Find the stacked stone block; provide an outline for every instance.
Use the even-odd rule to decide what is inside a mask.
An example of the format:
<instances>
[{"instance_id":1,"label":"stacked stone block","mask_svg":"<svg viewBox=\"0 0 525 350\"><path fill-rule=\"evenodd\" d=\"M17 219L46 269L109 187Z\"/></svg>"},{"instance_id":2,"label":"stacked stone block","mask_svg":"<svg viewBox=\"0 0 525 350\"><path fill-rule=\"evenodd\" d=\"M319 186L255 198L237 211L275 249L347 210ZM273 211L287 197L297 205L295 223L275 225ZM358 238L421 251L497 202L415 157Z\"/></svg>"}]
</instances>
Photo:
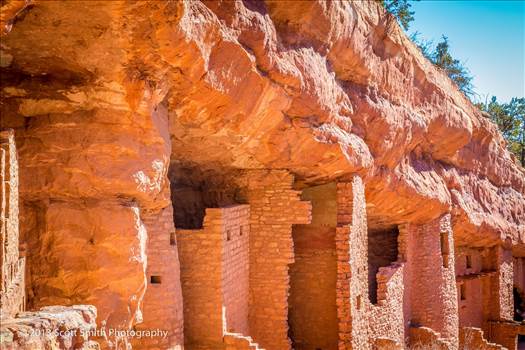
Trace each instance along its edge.
<instances>
[{"instance_id":1,"label":"stacked stone block","mask_svg":"<svg viewBox=\"0 0 525 350\"><path fill-rule=\"evenodd\" d=\"M513 320L514 313L513 292L513 286L514 276L512 250L505 245L500 245L495 247L495 256L496 274L491 279L491 289L496 292L494 296L495 297L491 304L491 316L492 320L504 320L509 321Z\"/></svg>"},{"instance_id":2,"label":"stacked stone block","mask_svg":"<svg viewBox=\"0 0 525 350\"><path fill-rule=\"evenodd\" d=\"M525 323L521 323L510 321L494 321L489 323L488 339L492 342L503 345L506 349L513 350L517 349L517 345L518 335L525 335Z\"/></svg>"},{"instance_id":3,"label":"stacked stone block","mask_svg":"<svg viewBox=\"0 0 525 350\"><path fill-rule=\"evenodd\" d=\"M495 261L493 261L493 249L477 249L465 247L459 247L456 251L455 263L459 313L459 326L461 330L464 327L474 327L481 328L487 335L488 329L488 322L491 317L491 305L497 296L498 291L491 288L491 279L493 279L496 273Z\"/></svg>"},{"instance_id":4,"label":"stacked stone block","mask_svg":"<svg viewBox=\"0 0 525 350\"><path fill-rule=\"evenodd\" d=\"M402 349L405 339L403 311L404 283L404 263L395 263L386 267L380 267L377 275L378 291L377 296L378 302L370 307L369 321L371 333L374 339L382 339L389 340L394 347Z\"/></svg>"},{"instance_id":5,"label":"stacked stone block","mask_svg":"<svg viewBox=\"0 0 525 350\"><path fill-rule=\"evenodd\" d=\"M289 278L289 265L294 262L293 250L292 229L292 224L308 224L311 219L311 204L300 200L300 192L292 189L293 176L284 170L255 170L246 172L242 180L243 187L240 195L240 199L250 204L251 211L250 220L251 231L250 246L250 278L249 321L250 333L254 340L264 348L270 350L283 350L290 349L290 341L288 337L288 308Z\"/></svg>"},{"instance_id":6,"label":"stacked stone block","mask_svg":"<svg viewBox=\"0 0 525 350\"><path fill-rule=\"evenodd\" d=\"M491 343L486 340L483 335L484 335L482 330L478 328L472 327L461 327L459 331L459 341L460 349L465 349L488 350L504 350L505 348L501 345L495 343Z\"/></svg>"},{"instance_id":7,"label":"stacked stone block","mask_svg":"<svg viewBox=\"0 0 525 350\"><path fill-rule=\"evenodd\" d=\"M454 248L453 236L450 224L450 215L447 214L431 222L422 225L410 224L408 228L409 242L407 257L407 262L410 266L409 278L408 283L411 290L410 299L405 301L410 302L410 326L415 327L427 327L436 332L442 340L450 344L453 350L458 348L458 309L455 277Z\"/></svg>"},{"instance_id":8,"label":"stacked stone block","mask_svg":"<svg viewBox=\"0 0 525 350\"><path fill-rule=\"evenodd\" d=\"M248 291L249 267L248 260L250 230L249 223L250 209L248 205L238 205L224 208L207 208L202 229L198 230L177 230L177 239L179 247L181 266L181 280L184 305L184 328L185 344L192 349L221 349L226 346L223 337L229 333L249 334L248 318ZM229 334L228 339L236 336Z\"/></svg>"},{"instance_id":9,"label":"stacked stone block","mask_svg":"<svg viewBox=\"0 0 525 350\"><path fill-rule=\"evenodd\" d=\"M184 341L183 330L183 304L180 280L180 272L179 259L173 219L173 208L169 206L159 211L153 212L146 212L142 214L143 223L148 235L147 248L147 262L146 279L147 287L143 303L143 320L134 327L138 330L157 329L168 331L168 337L142 338L133 338L134 346L152 349L181 349Z\"/></svg>"},{"instance_id":10,"label":"stacked stone block","mask_svg":"<svg viewBox=\"0 0 525 350\"><path fill-rule=\"evenodd\" d=\"M336 238L337 268L336 299L339 324L339 349L366 349L369 345L368 321L370 305L368 298L368 285L367 226L366 207L363 182L357 175L350 183L337 183L337 219Z\"/></svg>"}]
</instances>

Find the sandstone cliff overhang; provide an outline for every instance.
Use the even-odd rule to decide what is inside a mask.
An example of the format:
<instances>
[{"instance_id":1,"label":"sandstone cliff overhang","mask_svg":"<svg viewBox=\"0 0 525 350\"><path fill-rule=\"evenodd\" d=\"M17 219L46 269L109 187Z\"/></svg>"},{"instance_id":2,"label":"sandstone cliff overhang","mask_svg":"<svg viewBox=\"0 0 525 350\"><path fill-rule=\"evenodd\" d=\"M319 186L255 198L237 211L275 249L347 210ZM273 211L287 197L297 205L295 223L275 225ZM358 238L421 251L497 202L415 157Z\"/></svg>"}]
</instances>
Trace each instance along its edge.
<instances>
[{"instance_id":1,"label":"sandstone cliff overhang","mask_svg":"<svg viewBox=\"0 0 525 350\"><path fill-rule=\"evenodd\" d=\"M172 161L202 169L214 169L225 174L241 169L287 169L296 175L298 188L360 174L366 183L369 221L376 225L427 221L451 211L457 241L479 246L508 240L525 255L525 173L505 148L505 142L495 126L468 101L445 75L424 58L415 46L376 2L272 1L135 2L103 1L70 2L35 1L28 7L26 1L7 1L2 24L13 27L2 39L2 126L22 127L29 119L41 124L59 114L70 114L72 125L80 118L92 118L92 129L84 130L84 137L91 138L98 128L110 128L119 138L114 152L127 152L126 135L140 133L141 118L155 114L162 107L169 115L171 146L170 154ZM48 138L41 142L40 157L21 161L34 164L35 175L45 172L45 160L55 157L57 150ZM30 198L71 196L52 189L31 188L31 180L20 191ZM152 184L150 193L131 193L145 207L157 205L159 195ZM91 191L104 193L104 176L110 176L126 195L126 180L115 174L99 174L101 179ZM114 110L111 121L92 116L102 110ZM67 167L81 171L83 164L69 163ZM28 135L37 141L43 135Z\"/></svg>"}]
</instances>

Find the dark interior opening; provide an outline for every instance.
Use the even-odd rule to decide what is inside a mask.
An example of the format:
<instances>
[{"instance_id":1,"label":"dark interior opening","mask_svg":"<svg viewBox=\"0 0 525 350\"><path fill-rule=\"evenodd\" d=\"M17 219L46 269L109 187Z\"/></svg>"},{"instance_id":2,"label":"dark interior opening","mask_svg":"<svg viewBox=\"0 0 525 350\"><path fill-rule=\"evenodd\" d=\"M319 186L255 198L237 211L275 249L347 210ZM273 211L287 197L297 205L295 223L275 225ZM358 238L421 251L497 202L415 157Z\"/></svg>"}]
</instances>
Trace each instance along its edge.
<instances>
[{"instance_id":1,"label":"dark interior opening","mask_svg":"<svg viewBox=\"0 0 525 350\"><path fill-rule=\"evenodd\" d=\"M514 320L520 322L525 321L525 291L521 291L516 287L513 288L514 304ZM518 349L525 349L525 335L518 335Z\"/></svg>"},{"instance_id":2,"label":"dark interior opening","mask_svg":"<svg viewBox=\"0 0 525 350\"><path fill-rule=\"evenodd\" d=\"M397 260L398 254L398 239L399 231L397 226L384 229L370 229L368 233L368 271L369 293L370 303L377 304L377 298L378 286L376 276L380 267L385 267L390 265Z\"/></svg>"},{"instance_id":3,"label":"dark interior opening","mask_svg":"<svg viewBox=\"0 0 525 350\"><path fill-rule=\"evenodd\" d=\"M525 320L525 302L524 293L520 293L519 289L515 287L513 288L514 306L514 320L520 322L524 320Z\"/></svg>"},{"instance_id":4,"label":"dark interior opening","mask_svg":"<svg viewBox=\"0 0 525 350\"><path fill-rule=\"evenodd\" d=\"M461 283L463 284L460 284L460 300L466 300L467 298L466 284L465 283Z\"/></svg>"},{"instance_id":5,"label":"dark interior opening","mask_svg":"<svg viewBox=\"0 0 525 350\"><path fill-rule=\"evenodd\" d=\"M153 275L150 278L150 283L153 284L161 284L161 276Z\"/></svg>"},{"instance_id":6,"label":"dark interior opening","mask_svg":"<svg viewBox=\"0 0 525 350\"><path fill-rule=\"evenodd\" d=\"M440 236L440 242L442 257L443 263L443 267L447 268L449 267L448 260L450 248L449 246L448 233L446 232L442 232Z\"/></svg>"},{"instance_id":7,"label":"dark interior opening","mask_svg":"<svg viewBox=\"0 0 525 350\"><path fill-rule=\"evenodd\" d=\"M171 163L169 171L169 175L174 219L176 228L185 229L202 229L206 208L215 208L229 205L236 204L236 186L232 185L232 180L235 176L225 171L221 172L203 169L197 166L177 163Z\"/></svg>"},{"instance_id":8,"label":"dark interior opening","mask_svg":"<svg viewBox=\"0 0 525 350\"><path fill-rule=\"evenodd\" d=\"M466 267L467 269L472 268L472 260L471 255L466 255Z\"/></svg>"}]
</instances>

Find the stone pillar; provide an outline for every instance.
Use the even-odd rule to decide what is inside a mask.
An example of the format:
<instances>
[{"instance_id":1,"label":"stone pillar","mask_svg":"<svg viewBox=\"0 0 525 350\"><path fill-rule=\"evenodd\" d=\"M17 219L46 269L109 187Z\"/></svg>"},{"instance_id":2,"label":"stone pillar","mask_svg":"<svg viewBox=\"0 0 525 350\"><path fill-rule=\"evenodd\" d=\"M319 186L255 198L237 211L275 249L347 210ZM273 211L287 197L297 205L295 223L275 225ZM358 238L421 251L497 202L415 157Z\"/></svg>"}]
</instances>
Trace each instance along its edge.
<instances>
[{"instance_id":1,"label":"stone pillar","mask_svg":"<svg viewBox=\"0 0 525 350\"><path fill-rule=\"evenodd\" d=\"M440 338L449 343L452 349L458 349L458 313L457 294L455 278L454 247L453 235L450 223L450 215L447 214L431 222L422 225L408 224L407 263L410 267L409 286L410 291L409 300L404 301L410 303L410 323L412 327L427 327L438 333Z\"/></svg>"},{"instance_id":2,"label":"stone pillar","mask_svg":"<svg viewBox=\"0 0 525 350\"><path fill-rule=\"evenodd\" d=\"M184 305L184 341L186 346L190 348L197 348L218 349L222 347L223 328L222 320L221 272L222 266L222 218L221 211L207 209L203 224L203 229L195 230L177 229L177 238L179 247L181 266L181 280Z\"/></svg>"},{"instance_id":3,"label":"stone pillar","mask_svg":"<svg viewBox=\"0 0 525 350\"><path fill-rule=\"evenodd\" d=\"M514 277L514 263L511 248L504 245L499 245L494 248L494 252L493 256L496 273L492 277L490 283L491 289L493 292L493 299L490 305L490 309L491 319L495 321L509 321L513 320L514 312L513 287Z\"/></svg>"},{"instance_id":4,"label":"stone pillar","mask_svg":"<svg viewBox=\"0 0 525 350\"><path fill-rule=\"evenodd\" d=\"M172 205L158 211L142 213L142 219L148 238L146 252L147 258L146 279L147 287L143 302L142 321L135 326L136 331L155 330L167 331L166 336L144 337L140 338L136 337L132 338L133 349L182 349L184 339L183 334L183 303L181 287L179 259L176 240Z\"/></svg>"},{"instance_id":5,"label":"stone pillar","mask_svg":"<svg viewBox=\"0 0 525 350\"><path fill-rule=\"evenodd\" d=\"M337 217L336 240L337 262L337 302L339 325L339 349L369 349L368 323L367 316L370 305L368 298L367 224L366 207L364 192L364 186L360 177L355 176L352 182L337 184Z\"/></svg>"},{"instance_id":6,"label":"stone pillar","mask_svg":"<svg viewBox=\"0 0 525 350\"><path fill-rule=\"evenodd\" d=\"M300 201L300 191L292 190L293 176L284 170L256 170L246 172L241 185L243 189L240 195L242 200L250 204L251 209L250 222L251 229L250 250L250 278L249 325L251 336L263 348L269 350L283 350L290 349L290 342L288 338L288 320L289 266L294 260L293 251L292 224L308 224L311 219L311 208L310 203Z\"/></svg>"}]
</instances>

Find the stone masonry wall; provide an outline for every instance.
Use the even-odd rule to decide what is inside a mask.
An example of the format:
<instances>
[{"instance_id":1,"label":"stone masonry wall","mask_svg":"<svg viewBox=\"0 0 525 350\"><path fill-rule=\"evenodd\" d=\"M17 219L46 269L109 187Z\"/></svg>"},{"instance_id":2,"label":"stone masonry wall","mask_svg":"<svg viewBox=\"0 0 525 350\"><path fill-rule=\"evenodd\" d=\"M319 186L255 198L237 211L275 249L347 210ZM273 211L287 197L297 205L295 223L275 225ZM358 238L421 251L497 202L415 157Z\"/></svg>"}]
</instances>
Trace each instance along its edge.
<instances>
[{"instance_id":1,"label":"stone masonry wall","mask_svg":"<svg viewBox=\"0 0 525 350\"><path fill-rule=\"evenodd\" d=\"M502 246L497 246L495 249L495 256L496 274L491 279L491 289L495 292L493 300L491 304L491 316L494 321L504 320L509 321L513 320L514 313L513 290L513 285L514 277L512 251L508 247Z\"/></svg>"},{"instance_id":2,"label":"stone masonry wall","mask_svg":"<svg viewBox=\"0 0 525 350\"><path fill-rule=\"evenodd\" d=\"M337 183L337 222L336 235L337 269L338 274L336 288L339 325L339 349L367 349L369 345L368 320L369 303L368 298L368 272L367 249L367 230L366 207L362 180L356 176L351 183Z\"/></svg>"},{"instance_id":3,"label":"stone masonry wall","mask_svg":"<svg viewBox=\"0 0 525 350\"><path fill-rule=\"evenodd\" d=\"M181 265L181 280L184 305L184 328L185 344L188 349L223 349L223 336L228 332L248 335L248 282L249 274L248 255L250 231L249 222L250 209L248 205L239 205L223 208L207 208L202 230L188 230L178 229L177 234Z\"/></svg>"},{"instance_id":4,"label":"stone masonry wall","mask_svg":"<svg viewBox=\"0 0 525 350\"><path fill-rule=\"evenodd\" d=\"M18 186L19 182L18 177L18 165L16 148L13 130L4 130L0 132L0 177L1 191L0 214L0 233L1 237L0 244L0 263L1 277L0 300L0 317L4 318L13 317L16 313L24 310L25 306L25 257L20 257L19 250L19 237Z\"/></svg>"},{"instance_id":5,"label":"stone masonry wall","mask_svg":"<svg viewBox=\"0 0 525 350\"><path fill-rule=\"evenodd\" d=\"M290 342L288 338L288 320L289 266L294 260L293 251L292 224L308 224L311 219L311 208L310 203L301 201L299 197L300 192L292 190L293 176L284 170L255 170L246 172L242 178L240 183L242 190L239 194L241 200L250 204L251 211L250 220L251 231L250 246L250 273L249 326L251 335L255 341L268 350L283 350L290 349Z\"/></svg>"},{"instance_id":6,"label":"stone masonry wall","mask_svg":"<svg viewBox=\"0 0 525 350\"><path fill-rule=\"evenodd\" d=\"M202 230L177 230L177 241L179 248L179 255L181 267L181 281L184 311L184 342L186 347L190 349L220 349L222 345L223 328L222 323L222 298L221 293L222 245L221 218L220 211L212 211L208 209L204 221L204 226Z\"/></svg>"},{"instance_id":7,"label":"stone masonry wall","mask_svg":"<svg viewBox=\"0 0 525 350\"><path fill-rule=\"evenodd\" d=\"M487 338L492 342L502 345L509 350L517 350L517 345L518 335L525 335L525 323L521 323L509 321L495 321L489 323L489 330Z\"/></svg>"},{"instance_id":8,"label":"stone masonry wall","mask_svg":"<svg viewBox=\"0 0 525 350\"><path fill-rule=\"evenodd\" d=\"M491 290L491 279L495 272L492 267L493 263L488 263L487 259L491 259L490 249L476 249L464 247L460 247L456 252L455 262L459 313L459 323L460 329L463 327L475 327L480 328L485 332L489 331L487 322L490 318L490 304L494 301L496 290Z\"/></svg>"},{"instance_id":9,"label":"stone masonry wall","mask_svg":"<svg viewBox=\"0 0 525 350\"><path fill-rule=\"evenodd\" d=\"M147 288L143 303L143 322L136 325L136 330L158 329L168 331L168 337L163 337L133 339L133 345L140 348L155 349L182 349L183 339L183 304L180 280L180 272L179 259L173 219L172 207L168 206L162 210L143 214L143 223L148 235L146 253L148 260L146 272Z\"/></svg>"},{"instance_id":10,"label":"stone masonry wall","mask_svg":"<svg viewBox=\"0 0 525 350\"><path fill-rule=\"evenodd\" d=\"M472 327L460 327L459 334L459 341L460 349L490 350L504 350L503 346L495 343L491 343L487 341L484 337L483 331L481 329Z\"/></svg>"},{"instance_id":11,"label":"stone masonry wall","mask_svg":"<svg viewBox=\"0 0 525 350\"><path fill-rule=\"evenodd\" d=\"M249 250L250 228L249 224L250 208L248 205L239 205L222 209L223 230L222 271L223 315L223 327L229 332L249 335L248 314L249 286Z\"/></svg>"},{"instance_id":12,"label":"stone masonry wall","mask_svg":"<svg viewBox=\"0 0 525 350\"><path fill-rule=\"evenodd\" d=\"M423 225L408 224L409 245L407 255L407 261L410 266L408 285L411 290L409 297L411 299L404 301L410 303L410 321L412 327L427 327L438 333L440 337L449 343L454 350L458 348L458 314L457 295L455 279L454 250L454 244L450 221L450 215L447 214L433 221Z\"/></svg>"},{"instance_id":13,"label":"stone masonry wall","mask_svg":"<svg viewBox=\"0 0 525 350\"><path fill-rule=\"evenodd\" d=\"M404 263L395 263L386 267L380 267L376 277L378 285L378 300L377 304L371 306L369 317L370 327L370 333L375 339L375 343L379 339L381 340L388 339L398 348L402 348L405 340L403 312L403 296L405 288L404 283ZM377 348L382 349L379 345Z\"/></svg>"}]
</instances>

